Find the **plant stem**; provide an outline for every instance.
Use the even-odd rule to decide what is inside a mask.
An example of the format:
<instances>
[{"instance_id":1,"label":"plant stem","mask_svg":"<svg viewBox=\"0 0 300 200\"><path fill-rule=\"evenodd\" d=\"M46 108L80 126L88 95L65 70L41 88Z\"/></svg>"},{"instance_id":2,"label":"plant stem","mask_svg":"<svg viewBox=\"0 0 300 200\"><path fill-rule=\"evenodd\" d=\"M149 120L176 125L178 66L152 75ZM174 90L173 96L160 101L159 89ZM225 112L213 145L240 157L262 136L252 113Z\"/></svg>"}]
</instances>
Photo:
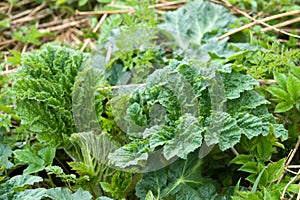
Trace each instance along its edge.
<instances>
[{"instance_id":1,"label":"plant stem","mask_svg":"<svg viewBox=\"0 0 300 200\"><path fill-rule=\"evenodd\" d=\"M299 131L300 129L298 124L297 111L295 106L294 106L292 111L293 115L293 120L292 118L294 125L295 123L296 129L296 131L298 135L298 139L295 146L287 160L285 165L287 169L288 167L292 161L299 147L300 143ZM286 172L285 170L284 172L279 179L278 178L277 184L280 183L283 177Z\"/></svg>"},{"instance_id":2,"label":"plant stem","mask_svg":"<svg viewBox=\"0 0 300 200\"><path fill-rule=\"evenodd\" d=\"M53 188L57 187L56 186L54 183L50 174L48 174L48 175L52 189Z\"/></svg>"}]
</instances>

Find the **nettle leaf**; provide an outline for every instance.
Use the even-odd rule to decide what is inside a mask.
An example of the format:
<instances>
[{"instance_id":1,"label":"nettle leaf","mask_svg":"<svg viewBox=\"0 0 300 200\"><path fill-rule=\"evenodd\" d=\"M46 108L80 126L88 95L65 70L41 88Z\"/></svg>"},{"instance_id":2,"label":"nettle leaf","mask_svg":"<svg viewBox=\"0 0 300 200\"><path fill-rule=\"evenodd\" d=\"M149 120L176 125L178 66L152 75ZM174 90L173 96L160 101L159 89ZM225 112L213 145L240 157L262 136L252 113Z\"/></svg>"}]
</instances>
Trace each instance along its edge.
<instances>
[{"instance_id":1,"label":"nettle leaf","mask_svg":"<svg viewBox=\"0 0 300 200\"><path fill-rule=\"evenodd\" d=\"M43 149L42 148L39 152L38 150L38 155L44 160L47 165L51 165L55 156L56 149L51 147L47 147Z\"/></svg>"},{"instance_id":2,"label":"nettle leaf","mask_svg":"<svg viewBox=\"0 0 300 200\"><path fill-rule=\"evenodd\" d=\"M179 196L183 195L189 197L197 196L195 188L199 187L201 185L205 184L205 179L201 177L201 161L198 157L196 153L192 153L194 154L190 154L187 160L180 159L171 164L168 169L165 168L157 171L151 172L144 174L142 179L137 183L136 188L136 196L144 200L150 190L155 198L156 199L166 199L174 195Z\"/></svg>"},{"instance_id":3,"label":"nettle leaf","mask_svg":"<svg viewBox=\"0 0 300 200\"><path fill-rule=\"evenodd\" d=\"M274 112L277 113L281 113L286 112L292 109L294 104L294 102L289 101L287 102L281 102L276 105Z\"/></svg>"}]
</instances>

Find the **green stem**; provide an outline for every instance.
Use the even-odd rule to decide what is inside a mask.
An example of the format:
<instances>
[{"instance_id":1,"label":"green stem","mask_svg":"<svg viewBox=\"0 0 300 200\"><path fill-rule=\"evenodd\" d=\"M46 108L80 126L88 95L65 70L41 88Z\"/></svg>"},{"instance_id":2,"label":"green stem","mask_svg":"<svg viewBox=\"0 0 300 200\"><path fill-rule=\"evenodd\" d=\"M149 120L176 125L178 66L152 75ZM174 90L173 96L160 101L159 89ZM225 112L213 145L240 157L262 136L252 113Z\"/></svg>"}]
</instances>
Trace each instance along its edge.
<instances>
[{"instance_id":1,"label":"green stem","mask_svg":"<svg viewBox=\"0 0 300 200\"><path fill-rule=\"evenodd\" d=\"M50 174L48 174L48 178L49 178L52 189L53 188L57 187L56 186L54 183Z\"/></svg>"},{"instance_id":2,"label":"green stem","mask_svg":"<svg viewBox=\"0 0 300 200\"><path fill-rule=\"evenodd\" d=\"M300 133L300 128L298 123L298 119L296 106L294 106L292 111L293 115L293 123L294 123L296 127L296 132L298 133L298 137Z\"/></svg>"}]
</instances>

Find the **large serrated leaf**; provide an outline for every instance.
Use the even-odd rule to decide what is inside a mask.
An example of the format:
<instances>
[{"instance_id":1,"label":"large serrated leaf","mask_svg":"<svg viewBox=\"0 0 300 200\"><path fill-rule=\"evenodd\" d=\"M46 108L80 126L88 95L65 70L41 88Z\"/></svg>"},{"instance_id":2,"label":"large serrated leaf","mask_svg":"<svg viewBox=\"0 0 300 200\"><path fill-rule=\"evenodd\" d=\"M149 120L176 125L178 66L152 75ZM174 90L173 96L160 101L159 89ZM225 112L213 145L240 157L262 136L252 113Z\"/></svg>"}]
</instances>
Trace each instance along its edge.
<instances>
[{"instance_id":1,"label":"large serrated leaf","mask_svg":"<svg viewBox=\"0 0 300 200\"><path fill-rule=\"evenodd\" d=\"M142 199L144 199L147 195L149 191L151 191L153 196L156 198L154 199L160 199L161 197L161 189L165 187L167 183L167 175L164 170L165 169L162 169L157 171L146 173L144 174L142 180L137 183L136 188L136 196Z\"/></svg>"},{"instance_id":2,"label":"large serrated leaf","mask_svg":"<svg viewBox=\"0 0 300 200\"><path fill-rule=\"evenodd\" d=\"M193 153L189 155L187 160L180 159L176 161L170 165L168 171L165 171L168 169L162 169L158 171L147 173L143 177L138 183L136 187L136 195L140 198L144 200L149 190L151 191L156 199L166 199L171 196L175 195L179 195L185 193L184 196L194 196L192 191L194 191L193 187L198 187L206 182L201 176L201 160L198 159L197 153Z\"/></svg>"},{"instance_id":3,"label":"large serrated leaf","mask_svg":"<svg viewBox=\"0 0 300 200\"><path fill-rule=\"evenodd\" d=\"M188 45L188 43L200 44L204 36L208 33L213 31L217 31L229 29L231 24L235 23L236 18L225 8L221 6L200 0L198 1L192 2L174 12L170 12L165 15L165 22L158 27L173 34L180 46Z\"/></svg>"},{"instance_id":4,"label":"large serrated leaf","mask_svg":"<svg viewBox=\"0 0 300 200\"><path fill-rule=\"evenodd\" d=\"M245 91L251 90L255 87L253 86L258 86L259 84L256 80L249 75L244 75L236 72L232 72L232 73L223 75L223 82L225 87L226 93L226 97L229 99L234 99L239 98L241 93Z\"/></svg>"},{"instance_id":5,"label":"large serrated leaf","mask_svg":"<svg viewBox=\"0 0 300 200\"><path fill-rule=\"evenodd\" d=\"M243 132L238 126L236 120L232 118L228 115L224 122L220 136L219 142L219 146L222 151L223 151L232 147L240 141L241 136Z\"/></svg>"},{"instance_id":6,"label":"large serrated leaf","mask_svg":"<svg viewBox=\"0 0 300 200\"><path fill-rule=\"evenodd\" d=\"M260 118L253 115L247 113L243 113L243 114L238 115L237 122L238 126L242 129L243 133L250 139L261 134L262 132L262 121Z\"/></svg>"},{"instance_id":7,"label":"large serrated leaf","mask_svg":"<svg viewBox=\"0 0 300 200\"><path fill-rule=\"evenodd\" d=\"M82 190L84 189L79 188L76 192L72 194L69 189L57 187L58 188L52 188L48 190L47 191L45 196L50 198L54 200L80 200L78 199L90 200L92 199L92 195L87 191Z\"/></svg>"},{"instance_id":8,"label":"large serrated leaf","mask_svg":"<svg viewBox=\"0 0 300 200\"><path fill-rule=\"evenodd\" d=\"M125 168L131 166L145 166L146 163L148 158L149 145L147 140L141 141L143 140L139 141L134 141L118 149L112 153L109 154L109 158L113 165L117 166L118 167Z\"/></svg>"}]
</instances>

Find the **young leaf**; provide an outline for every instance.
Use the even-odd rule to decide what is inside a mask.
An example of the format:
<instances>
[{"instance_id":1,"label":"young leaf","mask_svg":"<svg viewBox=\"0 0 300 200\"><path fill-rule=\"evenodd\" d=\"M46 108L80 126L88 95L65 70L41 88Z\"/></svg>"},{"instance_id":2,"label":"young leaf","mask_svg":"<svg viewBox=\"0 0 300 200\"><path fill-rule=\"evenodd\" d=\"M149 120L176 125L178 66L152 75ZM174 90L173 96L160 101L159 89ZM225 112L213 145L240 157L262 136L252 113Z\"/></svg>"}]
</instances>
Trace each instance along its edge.
<instances>
[{"instance_id":1,"label":"young leaf","mask_svg":"<svg viewBox=\"0 0 300 200\"><path fill-rule=\"evenodd\" d=\"M284 171L285 165L284 166L285 162L285 158L282 159L276 162L268 164L267 169L266 169L268 173L269 177L269 183L272 183L278 180Z\"/></svg>"},{"instance_id":2,"label":"young leaf","mask_svg":"<svg viewBox=\"0 0 300 200\"><path fill-rule=\"evenodd\" d=\"M244 163L242 167L239 168L240 171L242 171L250 173L254 173L254 174L258 173L258 167L256 162L254 161L250 161L245 163Z\"/></svg>"},{"instance_id":3,"label":"young leaf","mask_svg":"<svg viewBox=\"0 0 300 200\"><path fill-rule=\"evenodd\" d=\"M38 155L44 160L47 165L52 165L53 160L55 156L56 149L52 147L47 147L43 149L42 148L39 152L38 150Z\"/></svg>"},{"instance_id":4,"label":"young leaf","mask_svg":"<svg viewBox=\"0 0 300 200\"><path fill-rule=\"evenodd\" d=\"M17 159L24 163L28 163L30 165L24 170L24 174L29 174L33 173L38 172L44 169L45 165L45 161L38 156L36 154L33 149L29 148L25 148L27 149L17 150L16 149L13 153Z\"/></svg>"},{"instance_id":5,"label":"young leaf","mask_svg":"<svg viewBox=\"0 0 300 200\"><path fill-rule=\"evenodd\" d=\"M274 72L274 79L277 81L278 85L282 88L280 89L287 90L287 84L286 86L287 79L286 75L282 73L278 73Z\"/></svg>"},{"instance_id":6,"label":"young leaf","mask_svg":"<svg viewBox=\"0 0 300 200\"><path fill-rule=\"evenodd\" d=\"M233 159L229 162L231 163L238 164L244 164L250 161L255 161L253 156L251 155L240 154L238 155Z\"/></svg>"},{"instance_id":7,"label":"young leaf","mask_svg":"<svg viewBox=\"0 0 300 200\"><path fill-rule=\"evenodd\" d=\"M288 102L281 102L276 105L274 112L277 113L283 113L288 111L292 109L293 107L293 105L294 103L290 101L286 101Z\"/></svg>"},{"instance_id":8,"label":"young leaf","mask_svg":"<svg viewBox=\"0 0 300 200\"><path fill-rule=\"evenodd\" d=\"M296 78L300 80L300 70L299 66L291 66L290 72L294 75L295 75Z\"/></svg>"},{"instance_id":9,"label":"young leaf","mask_svg":"<svg viewBox=\"0 0 300 200\"><path fill-rule=\"evenodd\" d=\"M291 96L294 101L294 102L298 101L298 99L300 96L300 89L299 91L300 85L300 80L296 78L293 74L290 73L287 80L287 90Z\"/></svg>"},{"instance_id":10,"label":"young leaf","mask_svg":"<svg viewBox=\"0 0 300 200\"><path fill-rule=\"evenodd\" d=\"M270 141L266 138L260 138L257 144L257 150L259 157L260 158L264 160L265 161L271 160L270 159L272 155L273 146L272 148L272 142Z\"/></svg>"}]
</instances>

